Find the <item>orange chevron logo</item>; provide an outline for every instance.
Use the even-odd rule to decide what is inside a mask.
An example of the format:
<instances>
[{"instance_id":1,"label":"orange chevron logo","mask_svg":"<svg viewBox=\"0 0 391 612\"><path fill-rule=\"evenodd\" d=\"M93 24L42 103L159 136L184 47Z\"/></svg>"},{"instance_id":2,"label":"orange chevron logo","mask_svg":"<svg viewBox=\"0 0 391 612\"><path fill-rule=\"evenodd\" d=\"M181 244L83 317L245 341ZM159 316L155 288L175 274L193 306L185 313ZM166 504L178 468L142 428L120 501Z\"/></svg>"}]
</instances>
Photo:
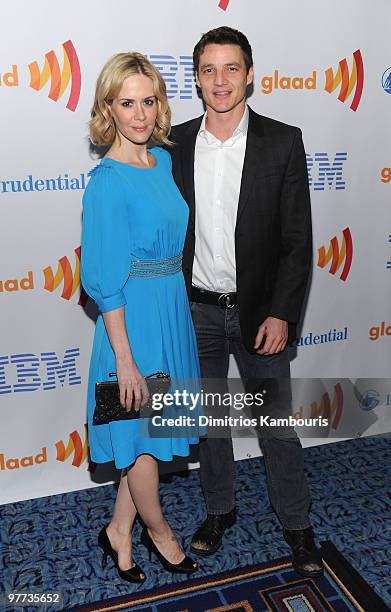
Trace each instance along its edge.
<instances>
[{"instance_id":1,"label":"orange chevron logo","mask_svg":"<svg viewBox=\"0 0 391 612\"><path fill-rule=\"evenodd\" d=\"M70 263L68 257L65 256L58 260L58 265L56 273L55 275L51 266L46 267L43 271L45 279L44 289L54 292L63 281L63 289L61 295L61 297L67 300L70 300L80 286L80 266L81 248L80 246L74 249L75 257L75 269L73 271ZM84 306L88 298L83 289L81 287L80 297L78 303L82 306Z\"/></svg>"},{"instance_id":2,"label":"orange chevron logo","mask_svg":"<svg viewBox=\"0 0 391 612\"><path fill-rule=\"evenodd\" d=\"M30 76L30 87L38 91L42 89L50 78L50 89L48 95L49 98L57 102L63 94L71 81L69 97L66 106L66 108L73 112L75 111L79 101L81 86L81 72L78 57L74 45L70 39L62 44L64 60L62 70L60 68L60 64L54 51L50 51L45 54L45 59L43 68L41 71L36 61L29 64Z\"/></svg>"},{"instance_id":3,"label":"orange chevron logo","mask_svg":"<svg viewBox=\"0 0 391 612\"><path fill-rule=\"evenodd\" d=\"M354 95L350 107L355 112L359 105L362 93L364 81L364 72L362 56L359 49L353 53L353 60L351 72L349 74L349 67L346 59L340 60L337 71L335 75L331 67L325 70L326 83L324 89L329 93L334 92L337 87L340 86L338 98L341 102L345 102L350 96L355 87Z\"/></svg>"},{"instance_id":4,"label":"orange chevron logo","mask_svg":"<svg viewBox=\"0 0 391 612\"><path fill-rule=\"evenodd\" d=\"M325 268L327 264L331 261L329 273L335 275L339 268L344 264L339 278L344 282L347 278L352 264L353 250L353 243L350 230L348 227L343 230L342 244L340 248L337 237L335 235L331 240L327 252L324 246L318 247L318 260L317 265L321 268Z\"/></svg>"},{"instance_id":5,"label":"orange chevron logo","mask_svg":"<svg viewBox=\"0 0 391 612\"><path fill-rule=\"evenodd\" d=\"M339 382L334 387L334 392L332 401L330 401L330 397L327 392L323 394L319 406L315 400L310 404L311 410L311 418L315 418L321 416L329 420L334 416L331 426L335 431L337 429L341 419L343 411L343 391Z\"/></svg>"},{"instance_id":6,"label":"orange chevron logo","mask_svg":"<svg viewBox=\"0 0 391 612\"><path fill-rule=\"evenodd\" d=\"M72 465L76 467L80 467L82 463L86 461L88 454L87 426L85 423L84 428L84 439L82 439L77 430L70 433L66 448L62 439L55 443L57 454L56 459L59 461L64 462L73 454Z\"/></svg>"}]
</instances>

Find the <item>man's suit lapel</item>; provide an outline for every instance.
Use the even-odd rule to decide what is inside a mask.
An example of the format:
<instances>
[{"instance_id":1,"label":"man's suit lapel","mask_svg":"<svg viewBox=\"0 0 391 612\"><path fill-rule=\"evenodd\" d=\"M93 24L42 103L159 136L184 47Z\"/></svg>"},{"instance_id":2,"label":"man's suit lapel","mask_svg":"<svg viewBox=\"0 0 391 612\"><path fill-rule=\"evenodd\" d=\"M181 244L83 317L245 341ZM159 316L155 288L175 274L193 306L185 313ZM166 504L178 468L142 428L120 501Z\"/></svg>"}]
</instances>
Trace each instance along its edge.
<instances>
[{"instance_id":1,"label":"man's suit lapel","mask_svg":"<svg viewBox=\"0 0 391 612\"><path fill-rule=\"evenodd\" d=\"M194 173L194 164L196 140L200 125L201 125L202 117L193 120L187 129L185 138L182 143L182 149L181 158L184 188L186 193L186 200L190 209L190 218L194 223L195 213L195 196Z\"/></svg>"},{"instance_id":2,"label":"man's suit lapel","mask_svg":"<svg viewBox=\"0 0 391 612\"><path fill-rule=\"evenodd\" d=\"M249 107L249 121L245 155L242 174L236 222L236 226L247 204L253 183L260 165L260 149L264 148L262 119Z\"/></svg>"}]
</instances>

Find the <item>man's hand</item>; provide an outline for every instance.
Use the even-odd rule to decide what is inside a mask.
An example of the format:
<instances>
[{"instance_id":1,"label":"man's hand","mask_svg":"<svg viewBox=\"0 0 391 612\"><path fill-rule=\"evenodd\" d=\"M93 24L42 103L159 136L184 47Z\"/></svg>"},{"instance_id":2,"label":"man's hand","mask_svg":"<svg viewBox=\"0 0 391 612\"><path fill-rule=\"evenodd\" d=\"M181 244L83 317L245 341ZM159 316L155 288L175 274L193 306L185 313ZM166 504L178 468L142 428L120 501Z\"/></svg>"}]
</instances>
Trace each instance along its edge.
<instances>
[{"instance_id":1,"label":"man's hand","mask_svg":"<svg viewBox=\"0 0 391 612\"><path fill-rule=\"evenodd\" d=\"M285 348L288 337L288 323L285 321L274 317L268 316L259 327L255 341L254 348L258 354L267 355L277 354ZM266 339L263 348L259 350L259 348L265 336Z\"/></svg>"}]
</instances>

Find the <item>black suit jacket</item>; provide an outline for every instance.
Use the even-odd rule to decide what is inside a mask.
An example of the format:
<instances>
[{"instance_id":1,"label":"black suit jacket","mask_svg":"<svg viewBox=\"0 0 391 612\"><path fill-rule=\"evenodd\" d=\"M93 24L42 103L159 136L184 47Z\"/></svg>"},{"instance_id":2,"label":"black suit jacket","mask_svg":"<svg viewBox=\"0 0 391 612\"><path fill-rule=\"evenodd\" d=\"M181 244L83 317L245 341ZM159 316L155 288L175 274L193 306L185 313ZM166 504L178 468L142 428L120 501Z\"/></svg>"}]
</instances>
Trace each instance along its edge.
<instances>
[{"instance_id":1,"label":"black suit jacket","mask_svg":"<svg viewBox=\"0 0 391 612\"><path fill-rule=\"evenodd\" d=\"M304 299L311 265L312 247L310 200L306 160L300 129L282 123L260 115L249 109L249 125L236 222L235 241L237 297L241 329L244 343L249 351L253 352L254 341L259 326L268 315L287 321L289 325L289 342L296 337L295 325L299 319ZM195 245L195 216L194 161L195 143L202 119L200 117L172 128L170 138L174 144L170 150L172 158L174 178L190 209L189 223L184 248L183 269L187 288L190 293Z\"/></svg>"}]
</instances>

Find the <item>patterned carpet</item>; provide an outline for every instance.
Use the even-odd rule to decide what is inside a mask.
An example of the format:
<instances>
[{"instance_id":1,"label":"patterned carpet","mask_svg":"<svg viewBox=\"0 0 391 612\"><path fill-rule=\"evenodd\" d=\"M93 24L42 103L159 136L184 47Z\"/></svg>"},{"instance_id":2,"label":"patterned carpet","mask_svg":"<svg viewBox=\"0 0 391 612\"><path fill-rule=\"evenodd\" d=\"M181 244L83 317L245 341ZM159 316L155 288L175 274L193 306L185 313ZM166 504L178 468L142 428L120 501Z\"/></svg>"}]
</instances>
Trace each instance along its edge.
<instances>
[{"instance_id":1,"label":"patterned carpet","mask_svg":"<svg viewBox=\"0 0 391 612\"><path fill-rule=\"evenodd\" d=\"M290 558L278 559L265 563L245 567L161 587L156 589L131 593L116 598L71 608L71 612L241 612L351 612L364 611L388 612L389 608L338 551L331 542L322 542L321 546L325 568L324 575L315 579L305 578L299 575L293 570Z\"/></svg>"},{"instance_id":2,"label":"patterned carpet","mask_svg":"<svg viewBox=\"0 0 391 612\"><path fill-rule=\"evenodd\" d=\"M20 590L49 591L62 591L64 595L64 609L138 590L148 589L187 579L180 575L172 576L163 570L155 559L149 564L146 550L138 544L140 527L136 525L134 558L147 570L148 578L141 587L123 584L112 567L102 572L96 536L100 528L109 521L116 492L113 485L93 489L0 506L0 591ZM312 491L312 521L319 540L331 540L347 559L387 604L391 606L391 438L375 437L324 445L305 449L306 468ZM200 576L261 563L287 555L289 550L282 537L281 528L269 504L266 492L264 463L261 457L237 462L237 504L239 519L223 546L215 556L201 560ZM188 546L193 529L203 519L198 469L177 475L165 476L161 486L162 501L168 518L175 531L183 536L184 547ZM11 612L19 609L14 606L4 609ZM47 606L47 611L60 609L54 606Z\"/></svg>"}]
</instances>

